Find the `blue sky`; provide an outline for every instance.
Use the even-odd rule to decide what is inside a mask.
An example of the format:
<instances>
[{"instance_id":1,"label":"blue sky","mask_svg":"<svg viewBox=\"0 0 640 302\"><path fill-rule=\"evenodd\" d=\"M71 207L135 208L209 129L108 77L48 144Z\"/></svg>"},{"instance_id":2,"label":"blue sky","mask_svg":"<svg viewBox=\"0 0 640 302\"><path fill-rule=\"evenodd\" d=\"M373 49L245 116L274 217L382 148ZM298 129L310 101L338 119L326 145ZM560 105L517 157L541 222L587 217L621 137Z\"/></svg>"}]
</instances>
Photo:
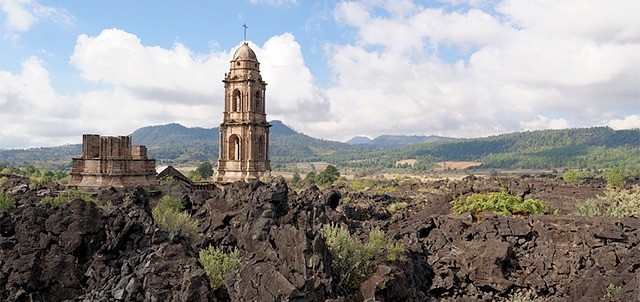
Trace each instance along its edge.
<instances>
[{"instance_id":1,"label":"blue sky","mask_svg":"<svg viewBox=\"0 0 640 302\"><path fill-rule=\"evenodd\" d=\"M280 119L297 130L316 137L344 141L356 135L406 134L475 137L515 131L606 125L616 129L640 127L640 41L640 1L624 0L607 2L591 0L455 0L421 1L400 0L326 1L274 0L220 1L72 1L0 0L0 148L22 148L80 142L82 133L124 135L144 126L176 122L191 127L215 127L222 121L222 80L234 50L243 42L243 23L248 24L247 40L258 56L267 85L267 118Z\"/></svg>"}]
</instances>

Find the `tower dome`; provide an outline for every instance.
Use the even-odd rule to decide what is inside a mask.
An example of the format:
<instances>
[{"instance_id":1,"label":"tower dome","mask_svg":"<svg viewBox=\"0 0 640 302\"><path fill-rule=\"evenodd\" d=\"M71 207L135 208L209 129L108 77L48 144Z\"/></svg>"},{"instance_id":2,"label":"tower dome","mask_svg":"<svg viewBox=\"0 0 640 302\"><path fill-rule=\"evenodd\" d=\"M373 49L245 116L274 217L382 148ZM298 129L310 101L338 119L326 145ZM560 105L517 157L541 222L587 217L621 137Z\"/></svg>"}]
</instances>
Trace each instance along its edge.
<instances>
[{"instance_id":1,"label":"tower dome","mask_svg":"<svg viewBox=\"0 0 640 302\"><path fill-rule=\"evenodd\" d=\"M237 49L233 57L233 61L240 60L245 60L258 61L255 53L249 46L246 42L242 45L242 46Z\"/></svg>"}]
</instances>

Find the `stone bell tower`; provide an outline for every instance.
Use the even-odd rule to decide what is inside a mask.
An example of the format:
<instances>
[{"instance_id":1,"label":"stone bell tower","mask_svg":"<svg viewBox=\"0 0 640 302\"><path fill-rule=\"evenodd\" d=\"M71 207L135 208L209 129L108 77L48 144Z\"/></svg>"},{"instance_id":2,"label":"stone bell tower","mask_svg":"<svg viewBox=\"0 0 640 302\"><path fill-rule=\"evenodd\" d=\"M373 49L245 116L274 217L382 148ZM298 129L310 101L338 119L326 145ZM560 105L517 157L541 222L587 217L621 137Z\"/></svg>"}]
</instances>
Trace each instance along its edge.
<instances>
[{"instance_id":1,"label":"stone bell tower","mask_svg":"<svg viewBox=\"0 0 640 302\"><path fill-rule=\"evenodd\" d=\"M219 155L216 181L223 182L232 182L240 180L249 181L259 179L264 172L270 171L269 148L269 130L270 124L266 121L265 104L265 91L267 83L262 80L259 67L260 65L254 52L246 42L237 49L230 63L230 71L223 80L225 87L223 121L219 129Z\"/></svg>"}]
</instances>

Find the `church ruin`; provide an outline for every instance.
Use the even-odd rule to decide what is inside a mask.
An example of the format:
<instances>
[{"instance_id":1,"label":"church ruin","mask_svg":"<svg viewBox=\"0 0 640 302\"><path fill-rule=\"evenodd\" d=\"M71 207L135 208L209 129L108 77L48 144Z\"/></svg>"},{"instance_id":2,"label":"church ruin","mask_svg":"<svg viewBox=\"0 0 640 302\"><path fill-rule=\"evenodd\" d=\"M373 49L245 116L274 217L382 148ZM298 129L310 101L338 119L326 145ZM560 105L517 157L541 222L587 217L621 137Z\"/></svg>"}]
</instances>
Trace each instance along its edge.
<instances>
[{"instance_id":1,"label":"church ruin","mask_svg":"<svg viewBox=\"0 0 640 302\"><path fill-rule=\"evenodd\" d=\"M155 160L147 158L147 151L145 146L132 146L130 136L103 136L91 134L83 134L83 149L81 158L73 158L71 176L70 187L74 187L87 189L104 187L129 188L140 186L153 186L158 184L156 177Z\"/></svg>"},{"instance_id":2,"label":"church ruin","mask_svg":"<svg viewBox=\"0 0 640 302\"><path fill-rule=\"evenodd\" d=\"M265 104L265 92L267 83L262 80L259 67L260 65L254 52L246 42L237 49L230 63L230 71L223 80L225 87L223 121L219 128L219 155L216 181L220 182L249 181L259 179L262 174L271 170L269 156L269 130L270 124L266 121Z\"/></svg>"}]
</instances>

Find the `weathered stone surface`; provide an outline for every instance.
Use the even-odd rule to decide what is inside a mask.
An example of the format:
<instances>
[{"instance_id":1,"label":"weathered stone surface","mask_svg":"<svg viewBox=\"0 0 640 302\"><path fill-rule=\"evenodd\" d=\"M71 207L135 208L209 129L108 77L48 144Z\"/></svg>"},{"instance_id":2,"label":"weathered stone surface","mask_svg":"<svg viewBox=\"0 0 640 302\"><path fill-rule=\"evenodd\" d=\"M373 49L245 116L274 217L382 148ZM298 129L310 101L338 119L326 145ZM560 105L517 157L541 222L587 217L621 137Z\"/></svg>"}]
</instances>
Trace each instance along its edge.
<instances>
[{"instance_id":1,"label":"weathered stone surface","mask_svg":"<svg viewBox=\"0 0 640 302\"><path fill-rule=\"evenodd\" d=\"M199 232L192 240L179 233L168 233L157 229L151 216L151 206L160 196L150 196L140 187L127 194L110 188L95 193L102 206L76 200L56 209L35 204L43 197L37 193L49 187L52 193L60 189L48 185L28 190L16 189L14 197L18 206L0 213L0 300L14 301L343 301L351 299L357 301L498 301L515 292L530 290L545 301L600 301L610 283L620 287L620 293L611 301L638 301L640 297L640 218L615 219L552 215L507 218L494 215L454 215L442 213L453 196L445 186L462 193L501 188L530 195L568 190L566 185L550 179L519 179L509 180L468 178L460 182L414 185L401 196L386 197L363 192L327 191L319 199L319 189L314 187L295 192L282 183L235 183L205 191L192 191L187 185L165 190L184 202L190 201ZM375 259L371 270L351 296L338 289L331 265L333 259L320 234L321 226L331 222L348 227L356 238L365 241L371 229L384 230L386 239L405 247L403 260L388 261L384 253ZM197 259L197 251L210 245L227 249L238 247L243 261L238 270L226 276L227 291L212 291L203 269ZM26 180L12 177L0 191L8 192L25 184ZM408 207L392 214L386 208L394 201L405 201ZM348 204L333 199L350 197Z\"/></svg>"}]
</instances>

